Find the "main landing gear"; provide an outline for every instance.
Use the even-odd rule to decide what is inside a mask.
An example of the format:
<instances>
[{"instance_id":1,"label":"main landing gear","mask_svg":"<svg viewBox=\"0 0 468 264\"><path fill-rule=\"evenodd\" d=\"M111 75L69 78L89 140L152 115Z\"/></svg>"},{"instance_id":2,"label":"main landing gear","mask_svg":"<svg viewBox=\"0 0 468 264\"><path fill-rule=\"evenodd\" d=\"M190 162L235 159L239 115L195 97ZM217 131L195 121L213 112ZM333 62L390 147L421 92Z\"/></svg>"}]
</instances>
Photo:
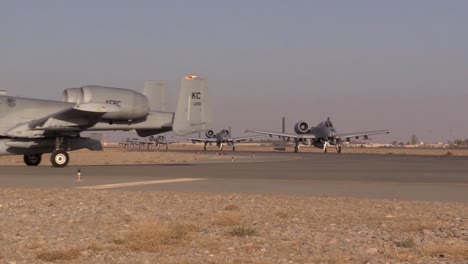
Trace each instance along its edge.
<instances>
[{"instance_id":1,"label":"main landing gear","mask_svg":"<svg viewBox=\"0 0 468 264\"><path fill-rule=\"evenodd\" d=\"M158 143L157 146L158 151L159 150L161 146L162 145ZM165 144L165 150L168 150L168 144Z\"/></svg>"},{"instance_id":2,"label":"main landing gear","mask_svg":"<svg viewBox=\"0 0 468 264\"><path fill-rule=\"evenodd\" d=\"M324 141L323 152L326 153L327 153L327 150L330 145L331 147L331 145L327 140L325 143ZM338 144L335 146L337 153L341 153L342 149L341 145Z\"/></svg>"},{"instance_id":3,"label":"main landing gear","mask_svg":"<svg viewBox=\"0 0 468 264\"><path fill-rule=\"evenodd\" d=\"M64 167L68 165L69 161L69 156L67 152L59 149L60 150L54 150L56 151L52 152L50 160L52 164L52 166L57 167Z\"/></svg>"},{"instance_id":4,"label":"main landing gear","mask_svg":"<svg viewBox=\"0 0 468 264\"><path fill-rule=\"evenodd\" d=\"M299 142L300 141L296 140L294 146L294 152L297 153L299 152Z\"/></svg>"},{"instance_id":5,"label":"main landing gear","mask_svg":"<svg viewBox=\"0 0 468 264\"><path fill-rule=\"evenodd\" d=\"M68 165L70 159L68 154L64 149L64 137L56 137L55 144L55 150L51 153L50 160L51 163L53 167L64 167ZM33 153L31 154L25 154L23 158L24 162L27 166L37 166L41 163L42 157L42 153Z\"/></svg>"},{"instance_id":6,"label":"main landing gear","mask_svg":"<svg viewBox=\"0 0 468 264\"><path fill-rule=\"evenodd\" d=\"M41 162L42 158L42 154L25 154L23 159L25 164L28 166L38 166Z\"/></svg>"},{"instance_id":7,"label":"main landing gear","mask_svg":"<svg viewBox=\"0 0 468 264\"><path fill-rule=\"evenodd\" d=\"M53 167L64 167L68 165L70 159L68 153L64 150L63 149L64 141L64 137L58 137L56 138L55 147L55 151L52 152L50 159L51 163Z\"/></svg>"}]
</instances>

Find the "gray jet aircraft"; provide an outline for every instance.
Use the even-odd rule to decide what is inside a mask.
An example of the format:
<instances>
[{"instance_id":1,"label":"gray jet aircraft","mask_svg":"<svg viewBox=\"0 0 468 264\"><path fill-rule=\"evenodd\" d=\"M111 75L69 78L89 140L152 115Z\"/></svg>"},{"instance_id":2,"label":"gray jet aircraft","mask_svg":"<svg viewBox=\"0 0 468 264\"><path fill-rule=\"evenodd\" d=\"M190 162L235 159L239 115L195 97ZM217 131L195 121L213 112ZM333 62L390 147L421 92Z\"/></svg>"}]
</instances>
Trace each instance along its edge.
<instances>
[{"instance_id":1,"label":"gray jet aircraft","mask_svg":"<svg viewBox=\"0 0 468 264\"><path fill-rule=\"evenodd\" d=\"M154 145L159 150L161 146L165 146L167 151L168 145L173 143L180 142L176 140L167 140L165 136L161 135L157 136L153 135L154 136L144 137L137 137L127 138L120 142L119 145L123 145L126 149L128 145L130 148L134 148L136 145L140 149L146 146L147 149L151 149L149 148Z\"/></svg>"},{"instance_id":2,"label":"gray jet aircraft","mask_svg":"<svg viewBox=\"0 0 468 264\"><path fill-rule=\"evenodd\" d=\"M205 79L194 75L189 75L182 78L176 112L166 112L164 97L165 92L163 86L149 82L145 84L143 94L132 90L97 86L88 86L66 89L63 93L63 101L57 101L12 97L5 94L0 94L0 155L23 155L25 164L29 166L35 166L40 165L42 154L51 153L51 162L54 167L65 167L69 161L69 151L87 148L91 150L103 150L99 140L80 136L80 132L85 131L135 130L138 135L143 137L163 133L171 130L181 136L208 129L212 122L212 113Z\"/></svg>"},{"instance_id":3,"label":"gray jet aircraft","mask_svg":"<svg viewBox=\"0 0 468 264\"><path fill-rule=\"evenodd\" d=\"M345 141L349 142L351 138L359 139L361 137L367 140L370 135L385 134L389 134L389 130L382 130L352 133L337 133L337 132L329 117L326 121L321 122L315 127L309 127L308 123L302 121L297 123L294 127L295 134L274 132L248 129L246 132L252 132L272 136L277 136L284 139L290 140L294 140L295 148L295 152L299 152L299 145L302 144L309 146L313 146L318 148L322 148L324 153L327 153L327 148L334 145L338 153L341 153L341 147L343 142Z\"/></svg>"},{"instance_id":4,"label":"gray jet aircraft","mask_svg":"<svg viewBox=\"0 0 468 264\"><path fill-rule=\"evenodd\" d=\"M179 142L178 140L168 140L165 136L161 135L159 136L151 136L147 139L149 140L148 146L148 150L153 144L157 149L160 149L161 146L165 146L166 151L167 150L170 143L171 144Z\"/></svg>"},{"instance_id":5,"label":"gray jet aircraft","mask_svg":"<svg viewBox=\"0 0 468 264\"><path fill-rule=\"evenodd\" d=\"M259 137L257 136L240 137L234 138L230 138L230 134L229 130L225 129L222 129L221 131L215 134L213 130L208 130L205 134L206 138L205 138L183 137L186 139L191 140L194 144L198 142L200 143L204 143L204 148L205 152L207 149L207 145L210 144L210 145L214 143L218 146L221 151L223 150L224 144L231 146L233 151L235 151L235 143L236 143L248 140L252 138Z\"/></svg>"}]
</instances>

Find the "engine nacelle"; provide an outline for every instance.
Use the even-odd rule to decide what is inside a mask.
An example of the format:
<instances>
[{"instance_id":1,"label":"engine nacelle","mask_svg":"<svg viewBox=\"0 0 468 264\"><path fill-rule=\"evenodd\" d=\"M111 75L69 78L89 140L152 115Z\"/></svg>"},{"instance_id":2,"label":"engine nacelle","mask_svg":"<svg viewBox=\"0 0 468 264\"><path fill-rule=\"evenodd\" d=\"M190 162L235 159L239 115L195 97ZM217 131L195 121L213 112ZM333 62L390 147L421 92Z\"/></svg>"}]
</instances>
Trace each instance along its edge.
<instances>
[{"instance_id":1,"label":"engine nacelle","mask_svg":"<svg viewBox=\"0 0 468 264\"><path fill-rule=\"evenodd\" d=\"M84 103L103 103L112 104L120 107L121 111L117 112L107 113L101 117L102 119L109 120L137 120L146 117L149 113L150 109L147 97L142 94L132 90L126 89L106 87L96 86L86 86L79 88L72 88L64 90L63 95L63 101L77 104Z\"/></svg>"},{"instance_id":2,"label":"engine nacelle","mask_svg":"<svg viewBox=\"0 0 468 264\"><path fill-rule=\"evenodd\" d=\"M208 138L212 138L214 135L214 131L212 130L208 130L207 132L206 130L205 136Z\"/></svg>"},{"instance_id":3,"label":"engine nacelle","mask_svg":"<svg viewBox=\"0 0 468 264\"><path fill-rule=\"evenodd\" d=\"M294 131L298 134L305 134L309 132L309 126L306 122L302 121L297 123L296 123L294 127Z\"/></svg>"},{"instance_id":4,"label":"engine nacelle","mask_svg":"<svg viewBox=\"0 0 468 264\"><path fill-rule=\"evenodd\" d=\"M224 128L223 133L225 136L229 136L230 132L229 134L229 130L225 129Z\"/></svg>"}]
</instances>

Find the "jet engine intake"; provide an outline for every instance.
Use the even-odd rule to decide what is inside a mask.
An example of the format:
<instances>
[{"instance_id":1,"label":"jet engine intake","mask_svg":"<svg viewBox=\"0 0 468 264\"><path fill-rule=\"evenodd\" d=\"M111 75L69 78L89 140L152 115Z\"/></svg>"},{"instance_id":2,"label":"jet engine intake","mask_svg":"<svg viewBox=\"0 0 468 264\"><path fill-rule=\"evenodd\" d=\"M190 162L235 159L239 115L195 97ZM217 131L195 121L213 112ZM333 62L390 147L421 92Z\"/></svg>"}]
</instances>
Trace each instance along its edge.
<instances>
[{"instance_id":1,"label":"jet engine intake","mask_svg":"<svg viewBox=\"0 0 468 264\"><path fill-rule=\"evenodd\" d=\"M136 120L146 117L149 113L150 110L149 105L148 98L142 94L132 90L126 89L97 86L86 86L79 88L70 88L63 91L63 101L76 104L85 103L105 103L115 105L120 107L121 111L117 112L110 112L103 115L101 119L108 120L117 120L121 121Z\"/></svg>"},{"instance_id":2,"label":"jet engine intake","mask_svg":"<svg viewBox=\"0 0 468 264\"><path fill-rule=\"evenodd\" d=\"M212 138L214 135L214 131L212 130L208 130L207 132L206 130L205 136L208 138Z\"/></svg>"},{"instance_id":3,"label":"jet engine intake","mask_svg":"<svg viewBox=\"0 0 468 264\"><path fill-rule=\"evenodd\" d=\"M294 127L294 131L298 134L305 134L309 132L309 126L306 122L302 121L297 123L296 123Z\"/></svg>"}]
</instances>

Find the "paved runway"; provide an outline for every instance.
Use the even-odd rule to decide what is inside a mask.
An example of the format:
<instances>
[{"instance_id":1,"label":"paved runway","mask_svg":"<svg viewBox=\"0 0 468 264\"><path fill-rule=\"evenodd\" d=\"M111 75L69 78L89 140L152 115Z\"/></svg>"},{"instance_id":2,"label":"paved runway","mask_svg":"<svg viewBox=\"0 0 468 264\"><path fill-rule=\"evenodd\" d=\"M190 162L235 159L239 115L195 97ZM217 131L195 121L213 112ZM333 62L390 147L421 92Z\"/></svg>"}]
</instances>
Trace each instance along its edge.
<instances>
[{"instance_id":1,"label":"paved runway","mask_svg":"<svg viewBox=\"0 0 468 264\"><path fill-rule=\"evenodd\" d=\"M0 186L6 187L72 188L109 189L159 191L206 192L280 194L326 196L355 197L413 200L446 201L455 201L468 202L468 157L451 156L447 157L398 155L337 154L307 153L263 153L252 157L250 153L238 152L234 161L209 163L154 165L112 166L87 166L62 168L14 166L2 166L0 170ZM82 180L78 183L74 180L79 167L82 173Z\"/></svg>"}]
</instances>

